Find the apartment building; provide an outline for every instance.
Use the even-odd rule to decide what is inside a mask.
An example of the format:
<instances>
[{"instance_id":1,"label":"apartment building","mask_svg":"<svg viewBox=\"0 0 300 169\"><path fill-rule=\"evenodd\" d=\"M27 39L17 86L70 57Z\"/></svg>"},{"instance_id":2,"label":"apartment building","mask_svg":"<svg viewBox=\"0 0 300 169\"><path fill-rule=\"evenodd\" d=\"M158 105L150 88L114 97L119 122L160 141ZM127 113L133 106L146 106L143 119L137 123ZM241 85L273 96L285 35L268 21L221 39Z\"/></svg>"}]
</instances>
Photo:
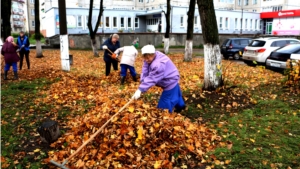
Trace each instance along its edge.
<instances>
[{"instance_id":1,"label":"apartment building","mask_svg":"<svg viewBox=\"0 0 300 169\"><path fill-rule=\"evenodd\" d=\"M27 31L31 33L34 33L35 31L35 13L34 0L27 0L27 24L26 22L27 26Z\"/></svg>"},{"instance_id":2,"label":"apartment building","mask_svg":"<svg viewBox=\"0 0 300 169\"><path fill-rule=\"evenodd\" d=\"M249 11L256 12L267 12L278 11L287 10L300 9L300 1L298 0L236 0L235 2L234 9L237 10Z\"/></svg>"},{"instance_id":3,"label":"apartment building","mask_svg":"<svg viewBox=\"0 0 300 169\"><path fill-rule=\"evenodd\" d=\"M26 19L26 9L25 0L12 0L11 15L11 24L12 32L18 32L22 30L25 31L26 27L25 23Z\"/></svg>"}]
</instances>

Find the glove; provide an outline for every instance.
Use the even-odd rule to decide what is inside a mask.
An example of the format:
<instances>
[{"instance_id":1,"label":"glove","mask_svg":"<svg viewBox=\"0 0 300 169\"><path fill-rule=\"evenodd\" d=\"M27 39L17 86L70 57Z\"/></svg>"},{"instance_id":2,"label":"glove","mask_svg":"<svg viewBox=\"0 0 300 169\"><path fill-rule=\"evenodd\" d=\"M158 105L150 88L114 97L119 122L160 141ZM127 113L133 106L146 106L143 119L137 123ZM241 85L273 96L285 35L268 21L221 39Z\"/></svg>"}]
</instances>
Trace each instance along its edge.
<instances>
[{"instance_id":1,"label":"glove","mask_svg":"<svg viewBox=\"0 0 300 169\"><path fill-rule=\"evenodd\" d=\"M102 46L103 50L105 50L109 48L105 45Z\"/></svg>"},{"instance_id":2,"label":"glove","mask_svg":"<svg viewBox=\"0 0 300 169\"><path fill-rule=\"evenodd\" d=\"M114 53L111 55L112 59L117 59L117 54Z\"/></svg>"},{"instance_id":3,"label":"glove","mask_svg":"<svg viewBox=\"0 0 300 169\"><path fill-rule=\"evenodd\" d=\"M136 99L135 100L139 99L141 95L141 92L138 88L138 91L137 89L135 93L132 97L132 99Z\"/></svg>"},{"instance_id":4,"label":"glove","mask_svg":"<svg viewBox=\"0 0 300 169\"><path fill-rule=\"evenodd\" d=\"M20 50L21 49L17 49L16 52L19 52Z\"/></svg>"},{"instance_id":5,"label":"glove","mask_svg":"<svg viewBox=\"0 0 300 169\"><path fill-rule=\"evenodd\" d=\"M22 45L21 48L25 47L25 45Z\"/></svg>"}]
</instances>

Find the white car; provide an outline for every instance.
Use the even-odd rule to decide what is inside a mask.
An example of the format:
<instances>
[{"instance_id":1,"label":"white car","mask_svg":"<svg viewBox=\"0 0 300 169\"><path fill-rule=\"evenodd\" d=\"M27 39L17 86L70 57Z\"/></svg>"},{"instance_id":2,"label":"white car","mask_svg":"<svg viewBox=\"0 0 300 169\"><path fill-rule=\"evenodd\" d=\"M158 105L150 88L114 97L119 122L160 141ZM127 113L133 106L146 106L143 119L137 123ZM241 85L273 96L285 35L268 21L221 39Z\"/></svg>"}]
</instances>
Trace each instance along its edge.
<instances>
[{"instance_id":1,"label":"white car","mask_svg":"<svg viewBox=\"0 0 300 169\"><path fill-rule=\"evenodd\" d=\"M289 44L298 43L300 42L300 40L292 38L283 38L269 37L267 38L260 38L252 40L252 41L249 45L245 47L244 52L242 56L243 61L248 64L250 63L254 63L252 62L255 61L259 64L266 64L267 57L271 54L271 52L281 47L285 46Z\"/></svg>"}]
</instances>

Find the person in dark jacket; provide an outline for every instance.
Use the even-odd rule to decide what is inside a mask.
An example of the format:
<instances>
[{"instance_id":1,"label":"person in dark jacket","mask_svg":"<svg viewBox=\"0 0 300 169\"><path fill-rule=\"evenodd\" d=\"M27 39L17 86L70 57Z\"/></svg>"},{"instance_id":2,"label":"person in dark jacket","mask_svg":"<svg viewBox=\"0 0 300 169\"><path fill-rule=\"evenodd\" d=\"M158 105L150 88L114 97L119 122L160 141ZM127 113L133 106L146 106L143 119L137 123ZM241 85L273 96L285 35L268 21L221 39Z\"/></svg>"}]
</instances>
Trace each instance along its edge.
<instances>
[{"instance_id":1,"label":"person in dark jacket","mask_svg":"<svg viewBox=\"0 0 300 169\"><path fill-rule=\"evenodd\" d=\"M120 49L120 44L118 40L119 40L119 36L118 34L114 34L104 42L100 47L101 50L105 50L104 53L104 59L106 66L106 76L108 76L110 74L111 66L112 63L114 70L118 70L118 62L117 60L112 58L111 55L113 55L113 53L111 53L107 50L109 49L111 52L115 52L119 47Z\"/></svg>"},{"instance_id":2,"label":"person in dark jacket","mask_svg":"<svg viewBox=\"0 0 300 169\"><path fill-rule=\"evenodd\" d=\"M25 57L28 69L30 69L29 52L30 52L29 47L29 38L25 35L23 31L22 32L21 30L20 35L17 39L17 44L19 47L18 51L19 49L20 61L20 70L22 70L22 68L24 56L25 54Z\"/></svg>"},{"instance_id":3,"label":"person in dark jacket","mask_svg":"<svg viewBox=\"0 0 300 169\"><path fill-rule=\"evenodd\" d=\"M14 38L11 36L9 36L6 40L6 41L3 46L1 50L1 54L4 56L5 63L4 72L4 80L7 80L7 74L11 66L13 67L14 75L14 79L16 80L18 79L17 66L17 62L20 60L18 55L16 51L18 48L18 47L14 42Z\"/></svg>"}]
</instances>

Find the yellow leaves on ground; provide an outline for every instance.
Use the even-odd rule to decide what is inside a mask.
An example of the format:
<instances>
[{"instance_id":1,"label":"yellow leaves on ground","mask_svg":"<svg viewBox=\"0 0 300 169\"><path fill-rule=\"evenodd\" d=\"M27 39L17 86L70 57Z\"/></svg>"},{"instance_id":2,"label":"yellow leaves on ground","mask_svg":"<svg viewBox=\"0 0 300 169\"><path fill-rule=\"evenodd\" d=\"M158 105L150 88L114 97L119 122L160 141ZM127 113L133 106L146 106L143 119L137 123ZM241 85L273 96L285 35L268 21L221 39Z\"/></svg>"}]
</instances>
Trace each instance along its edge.
<instances>
[{"instance_id":1,"label":"yellow leaves on ground","mask_svg":"<svg viewBox=\"0 0 300 169\"><path fill-rule=\"evenodd\" d=\"M135 107L130 106L128 109L129 112L133 113L135 109L133 108Z\"/></svg>"}]
</instances>

